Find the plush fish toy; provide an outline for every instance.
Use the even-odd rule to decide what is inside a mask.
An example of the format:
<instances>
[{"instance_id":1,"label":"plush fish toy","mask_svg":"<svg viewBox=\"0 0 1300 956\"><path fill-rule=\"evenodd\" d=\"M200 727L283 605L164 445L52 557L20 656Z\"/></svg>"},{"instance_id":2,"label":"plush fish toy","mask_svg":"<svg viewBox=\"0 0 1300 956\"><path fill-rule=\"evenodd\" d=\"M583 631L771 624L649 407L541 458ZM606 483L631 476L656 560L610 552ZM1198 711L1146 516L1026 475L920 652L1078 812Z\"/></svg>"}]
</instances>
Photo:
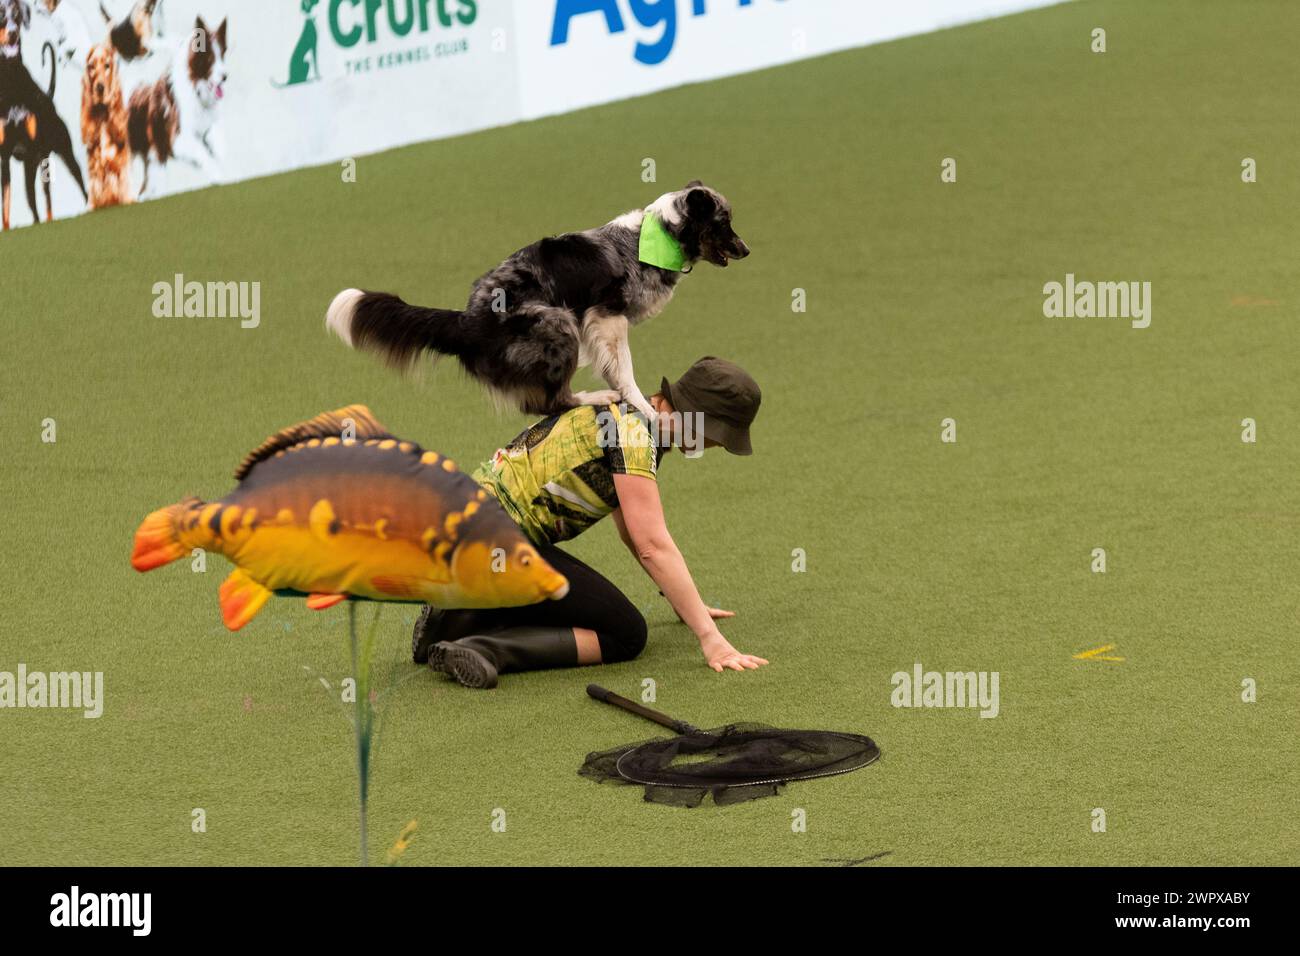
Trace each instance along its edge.
<instances>
[{"instance_id":1,"label":"plush fish toy","mask_svg":"<svg viewBox=\"0 0 1300 956\"><path fill-rule=\"evenodd\" d=\"M326 609L349 597L425 603L444 608L518 607L566 595L568 580L545 561L499 505L450 460L390 435L364 405L352 405L282 430L249 454L234 474L239 486L221 500L210 503L191 498L149 514L136 532L131 565L144 572L186 556L195 548L222 553L237 566L219 588L223 620L230 631L241 629L276 592L306 596L308 608Z\"/></svg>"}]
</instances>

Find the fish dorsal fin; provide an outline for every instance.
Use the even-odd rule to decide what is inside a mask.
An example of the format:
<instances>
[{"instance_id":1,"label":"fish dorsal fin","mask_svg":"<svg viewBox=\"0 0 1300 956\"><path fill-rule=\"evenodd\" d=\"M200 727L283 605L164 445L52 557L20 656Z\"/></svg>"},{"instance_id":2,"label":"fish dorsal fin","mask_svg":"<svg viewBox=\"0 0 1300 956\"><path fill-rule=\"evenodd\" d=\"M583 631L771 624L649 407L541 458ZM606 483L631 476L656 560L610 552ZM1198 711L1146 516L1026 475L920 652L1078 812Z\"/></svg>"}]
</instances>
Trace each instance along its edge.
<instances>
[{"instance_id":1,"label":"fish dorsal fin","mask_svg":"<svg viewBox=\"0 0 1300 956\"><path fill-rule=\"evenodd\" d=\"M268 438L244 458L234 474L236 481L242 481L256 464L269 458L278 452L313 438L343 437L345 432L345 422L350 422L349 436L359 440L395 438L374 418L367 406L355 404L330 412L324 412L308 420L283 429Z\"/></svg>"}]
</instances>

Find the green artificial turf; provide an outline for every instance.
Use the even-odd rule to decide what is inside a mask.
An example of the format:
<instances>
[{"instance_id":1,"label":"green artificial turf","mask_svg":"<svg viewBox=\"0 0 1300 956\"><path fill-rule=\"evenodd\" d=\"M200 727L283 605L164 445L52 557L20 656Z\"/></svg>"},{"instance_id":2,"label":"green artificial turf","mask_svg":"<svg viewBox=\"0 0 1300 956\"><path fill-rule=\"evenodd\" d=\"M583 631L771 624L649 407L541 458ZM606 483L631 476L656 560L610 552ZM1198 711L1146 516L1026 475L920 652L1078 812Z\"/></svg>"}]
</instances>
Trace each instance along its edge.
<instances>
[{"instance_id":1,"label":"green artificial turf","mask_svg":"<svg viewBox=\"0 0 1300 956\"><path fill-rule=\"evenodd\" d=\"M740 648L772 660L758 673L716 675L608 526L591 531L573 549L623 587L649 618L650 646L635 663L506 677L495 692L468 692L407 662L411 606L386 606L376 668L386 693L373 769L370 836L375 863L411 819L420 825L402 864L793 864L884 855L869 864L1294 864L1297 727L1300 436L1295 215L1300 206L1294 3L1110 2L1066 5L362 159L353 185L331 165L19 231L2 237L5 362L0 394L6 428L0 669L104 670L108 700L98 721L63 711L0 710L0 863L352 864L357 840L352 732L336 686L350 672L344 615L277 600L240 634L222 628L216 599L225 559L196 575L185 561L142 576L127 564L134 528L149 510L187 495L220 497L238 460L272 430L348 402L366 402L393 431L472 465L521 428L448 362L412 383L325 335L320 318L333 293L348 285L395 290L415 302L457 307L477 275L537 236L592 226L698 176L726 193L754 255L724 271L701 265L664 314L632 333L638 378L647 392L706 353L747 366L765 390L751 458L669 459L660 474L669 524L707 600L739 612L722 630ZM575 775L585 753L656 732L582 694L592 679L631 696L654 679L660 707L705 727L733 719L866 732L884 749L877 765L741 806L687 810L644 804L636 790L596 785ZM189 279L262 282L262 323L152 317L152 284L181 272ZM920 661L927 669L999 672L1001 713L890 707L891 675ZM1043 317L1043 283L1078 278L1152 282L1153 323ZM1107 643L1122 663L1072 659ZM1107 28L1109 53L1088 51L1095 26ZM642 158L656 159L659 186L641 183ZM940 183L942 158L958 159L958 182ZM1258 160L1258 183L1240 182L1242 158ZM1108 572L1089 572L1093 548L1107 548ZM943 418L957 419L958 443L940 443ZM1258 443L1240 441L1242 418L1258 421ZM1239 700L1245 677L1258 681L1258 703ZM192 809L206 810L207 833L191 833ZM57 421L57 443L39 440L44 418ZM807 290L807 313L791 312L793 289ZM793 549L807 552L807 572L791 572ZM1092 832L1093 808L1106 810L1107 832Z\"/></svg>"}]
</instances>

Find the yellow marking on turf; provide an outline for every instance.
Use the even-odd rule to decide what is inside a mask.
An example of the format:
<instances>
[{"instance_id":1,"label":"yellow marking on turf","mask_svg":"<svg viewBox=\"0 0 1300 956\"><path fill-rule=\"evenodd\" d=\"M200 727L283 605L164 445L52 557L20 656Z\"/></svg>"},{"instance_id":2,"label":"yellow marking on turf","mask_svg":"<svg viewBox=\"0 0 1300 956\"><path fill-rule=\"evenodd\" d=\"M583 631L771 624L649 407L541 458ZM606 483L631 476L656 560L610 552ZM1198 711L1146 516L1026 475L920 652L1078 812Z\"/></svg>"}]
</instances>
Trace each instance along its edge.
<instances>
[{"instance_id":1,"label":"yellow marking on turf","mask_svg":"<svg viewBox=\"0 0 1300 956\"><path fill-rule=\"evenodd\" d=\"M412 841L414 832L418 827L417 820L411 820L400 832L397 839L386 855L386 863L391 866L396 864L402 855L409 847Z\"/></svg>"},{"instance_id":2,"label":"yellow marking on turf","mask_svg":"<svg viewBox=\"0 0 1300 956\"><path fill-rule=\"evenodd\" d=\"M1092 660L1116 662L1122 662L1126 658L1118 656L1107 656L1106 652L1114 650L1117 646L1112 643L1072 655L1075 660Z\"/></svg>"}]
</instances>

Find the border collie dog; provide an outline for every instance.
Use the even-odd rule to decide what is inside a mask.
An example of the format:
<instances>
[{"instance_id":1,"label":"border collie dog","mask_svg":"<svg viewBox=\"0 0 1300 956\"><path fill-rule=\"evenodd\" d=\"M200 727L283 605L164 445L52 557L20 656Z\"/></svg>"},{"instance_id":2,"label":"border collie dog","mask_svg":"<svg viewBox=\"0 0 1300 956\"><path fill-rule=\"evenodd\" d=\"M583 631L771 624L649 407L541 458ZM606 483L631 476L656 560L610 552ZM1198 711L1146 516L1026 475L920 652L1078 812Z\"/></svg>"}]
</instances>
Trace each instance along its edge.
<instances>
[{"instance_id":1,"label":"border collie dog","mask_svg":"<svg viewBox=\"0 0 1300 956\"><path fill-rule=\"evenodd\" d=\"M631 211L596 229L545 238L518 251L474 283L464 311L412 306L393 294L346 289L335 297L326 314L326 326L353 348L378 354L398 369L410 369L424 353L455 356L470 375L487 386L498 399L529 414L553 415L580 405L625 401L653 421L654 412L635 382L628 342L629 328L659 313L668 303L680 278L700 259L720 267L749 255L749 248L733 230L730 204L721 194L695 180L682 190L665 194L643 210ZM570 382L578 366L589 365L610 385L610 391L573 393Z\"/></svg>"}]
</instances>

